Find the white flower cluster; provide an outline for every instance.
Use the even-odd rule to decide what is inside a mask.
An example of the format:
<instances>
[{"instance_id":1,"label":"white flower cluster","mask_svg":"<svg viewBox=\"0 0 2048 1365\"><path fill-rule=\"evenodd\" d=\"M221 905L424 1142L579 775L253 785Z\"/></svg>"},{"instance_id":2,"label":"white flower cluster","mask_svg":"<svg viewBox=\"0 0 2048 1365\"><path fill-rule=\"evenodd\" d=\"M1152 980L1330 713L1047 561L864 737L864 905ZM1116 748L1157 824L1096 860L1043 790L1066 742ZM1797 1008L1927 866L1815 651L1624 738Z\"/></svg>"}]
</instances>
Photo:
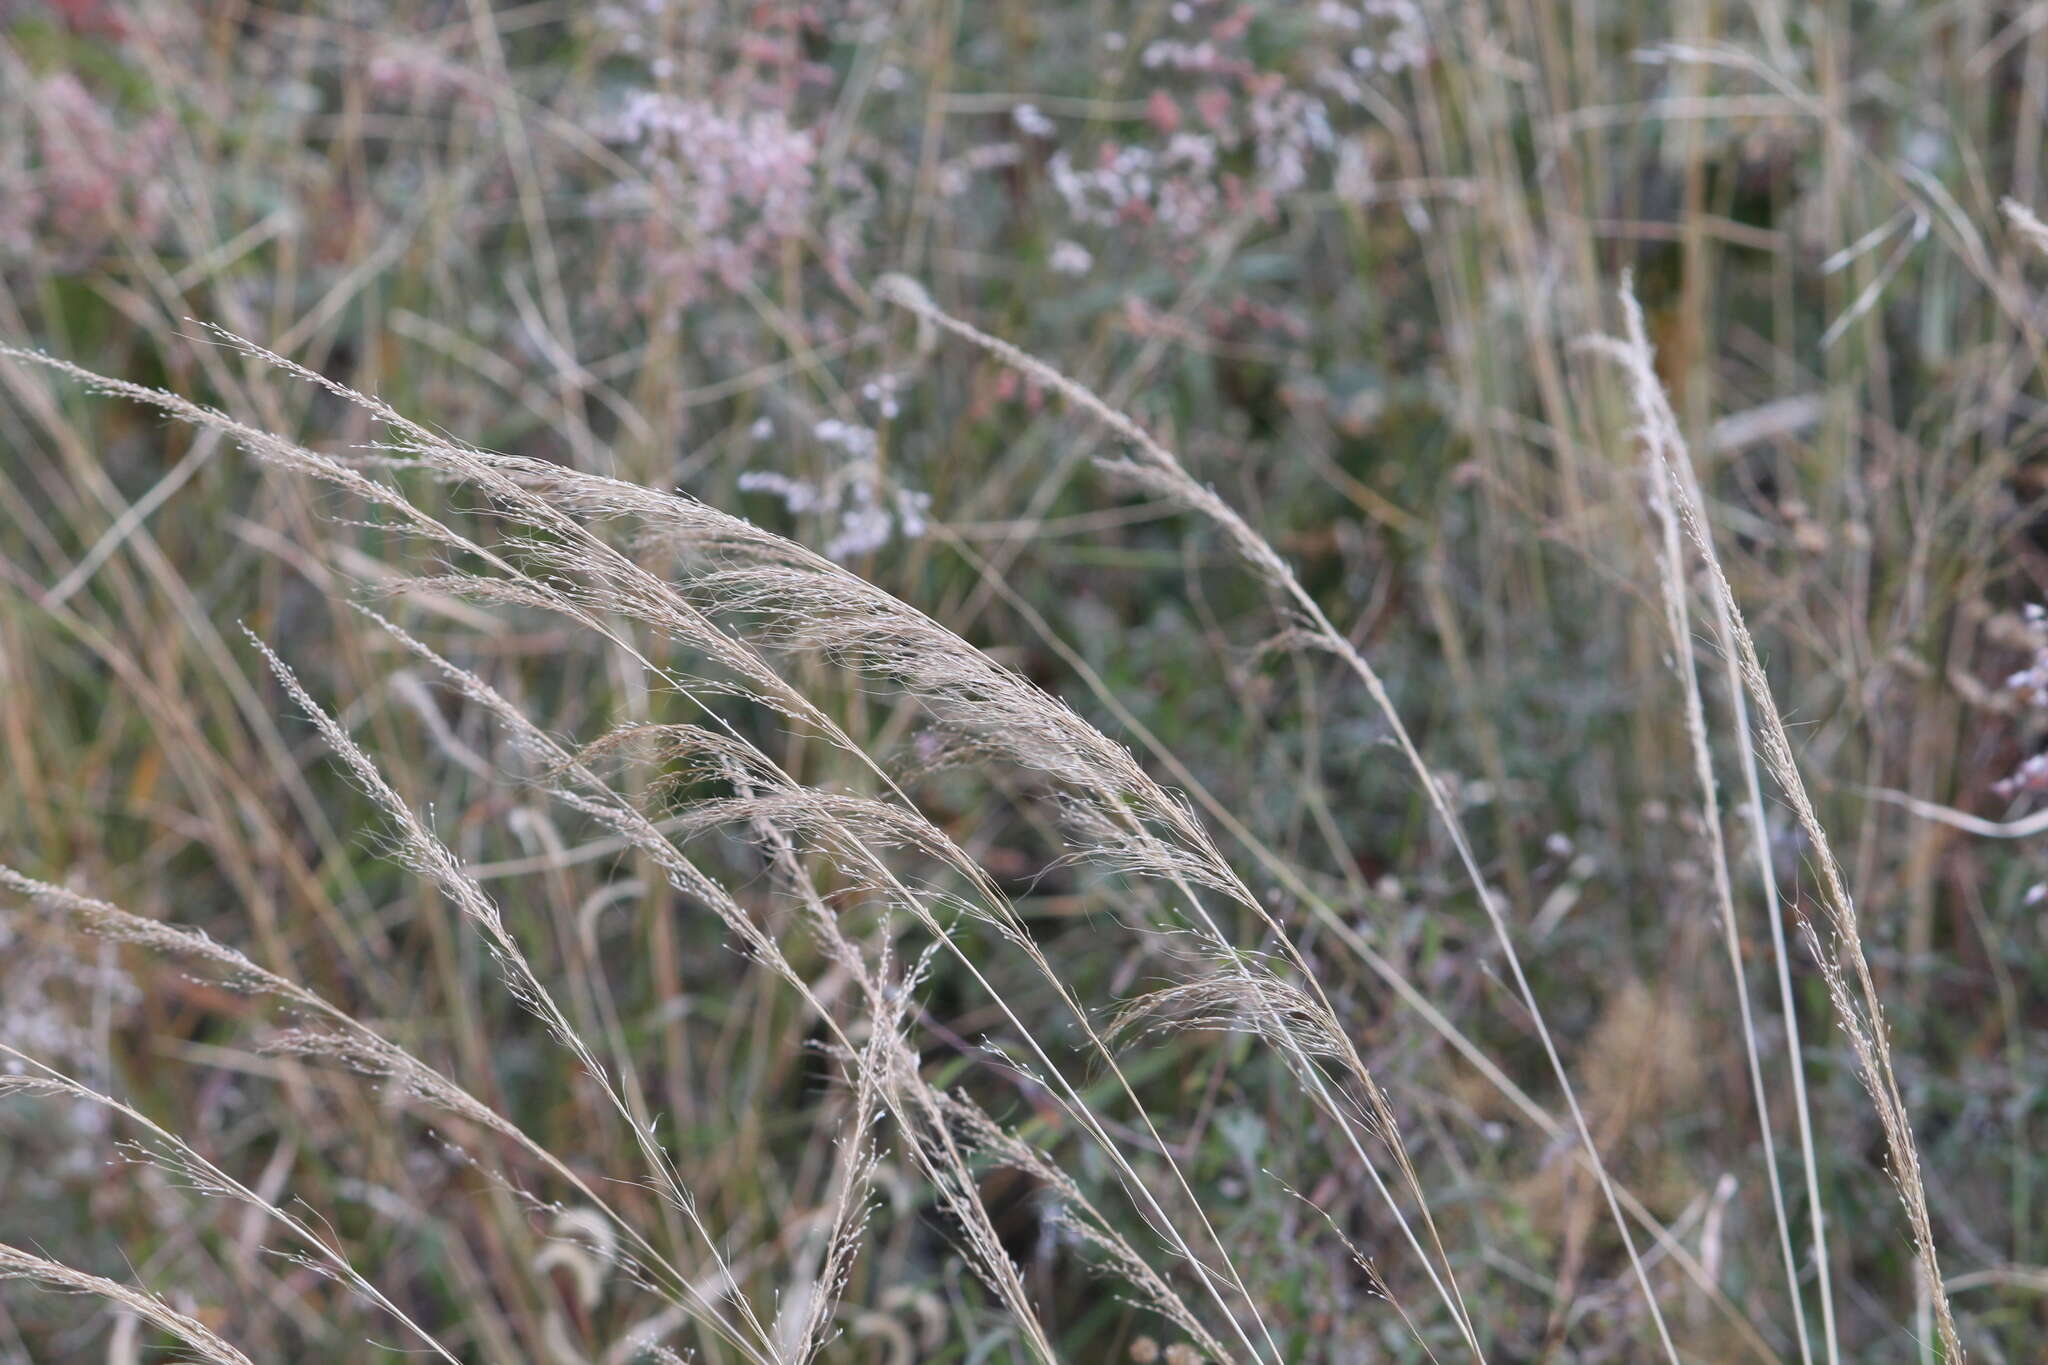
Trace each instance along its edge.
<instances>
[{"instance_id":1,"label":"white flower cluster","mask_svg":"<svg viewBox=\"0 0 2048 1365\"><path fill-rule=\"evenodd\" d=\"M1295 90L1282 89L1271 95L1253 99L1249 111L1256 159L1263 188L1277 194L1292 194L1308 182L1311 155L1331 150L1335 139L1323 101Z\"/></svg>"},{"instance_id":2,"label":"white flower cluster","mask_svg":"<svg viewBox=\"0 0 2048 1365\"><path fill-rule=\"evenodd\" d=\"M1051 139L1056 135L1057 127L1035 104L1021 102L1012 109L1012 119L1019 131L1029 137L1041 139Z\"/></svg>"},{"instance_id":3,"label":"white flower cluster","mask_svg":"<svg viewBox=\"0 0 2048 1365\"><path fill-rule=\"evenodd\" d=\"M2022 611L2026 635L2031 640L2034 654L2027 667L2012 674L2006 680L2006 689L2017 694L2026 704L2036 709L2048 709L2048 610L2037 604L2027 604ZM2031 755L2006 777L1994 785L1994 791L2007 798L2023 792L2048 791L2048 752Z\"/></svg>"},{"instance_id":4,"label":"white flower cluster","mask_svg":"<svg viewBox=\"0 0 2048 1365\"><path fill-rule=\"evenodd\" d=\"M882 490L870 465L863 469L843 471L820 486L772 471L748 471L739 475L738 486L744 491L766 493L780 498L794 516L816 511L838 525L821 550L828 558L843 561L880 550L899 532L905 540L920 538L929 528L930 494L908 489Z\"/></svg>"},{"instance_id":5,"label":"white flower cluster","mask_svg":"<svg viewBox=\"0 0 2048 1365\"><path fill-rule=\"evenodd\" d=\"M1083 245L1068 238L1056 242L1049 255L1048 266L1054 273L1071 276L1085 275L1092 269L1094 262L1093 254Z\"/></svg>"},{"instance_id":6,"label":"white flower cluster","mask_svg":"<svg viewBox=\"0 0 2048 1365\"><path fill-rule=\"evenodd\" d=\"M880 416L886 420L893 419L900 415L901 407L896 397L904 384L902 377L885 371L862 385L861 394L864 400L874 405Z\"/></svg>"},{"instance_id":7,"label":"white flower cluster","mask_svg":"<svg viewBox=\"0 0 2048 1365\"><path fill-rule=\"evenodd\" d=\"M2008 690L2019 692L2029 704L2038 708L2048 708L2048 610L2037 604L2028 604L2022 609L2027 631L2036 639L2036 652L2028 667L2009 676L2005 683Z\"/></svg>"},{"instance_id":8,"label":"white flower cluster","mask_svg":"<svg viewBox=\"0 0 2048 1365\"><path fill-rule=\"evenodd\" d=\"M822 548L827 557L842 561L872 553L884 547L898 529L905 539L918 539L928 528L929 493L897 489L885 500L876 484L869 479L844 483L846 495L837 509L840 520L838 533Z\"/></svg>"},{"instance_id":9,"label":"white flower cluster","mask_svg":"<svg viewBox=\"0 0 2048 1365\"><path fill-rule=\"evenodd\" d=\"M1192 236L1211 221L1221 201L1220 191L1210 176L1218 157L1214 138L1206 134L1176 134L1161 151L1135 145L1109 149L1095 170L1078 169L1063 149L1047 162L1051 183L1075 222L1111 227L1133 212L1155 217L1165 228L1179 236Z\"/></svg>"},{"instance_id":10,"label":"white flower cluster","mask_svg":"<svg viewBox=\"0 0 2048 1365\"><path fill-rule=\"evenodd\" d=\"M827 418L816 423L812 434L821 442L838 448L854 458L861 459L871 458L878 450L878 436L872 428L834 418Z\"/></svg>"},{"instance_id":11,"label":"white flower cluster","mask_svg":"<svg viewBox=\"0 0 2048 1365\"><path fill-rule=\"evenodd\" d=\"M763 493L779 498L792 515L816 514L836 526L821 552L841 562L880 550L897 534L907 540L920 538L929 528L930 494L918 490L884 487L876 458L880 440L873 428L836 418L826 418L815 423L811 432L818 441L845 454L847 460L818 484L771 470L755 469L742 472L736 482L741 491ZM896 415L902 379L886 372L862 386L862 395L888 417ZM773 434L773 422L765 417L756 421L749 432L757 442Z\"/></svg>"},{"instance_id":12,"label":"white flower cluster","mask_svg":"<svg viewBox=\"0 0 2048 1365\"><path fill-rule=\"evenodd\" d=\"M1093 171L1077 171L1065 149L1055 153L1047 165L1053 186L1064 202L1070 216L1077 221L1106 226L1115 224L1120 208L1136 199L1149 198L1152 188L1150 173L1151 153L1141 147L1118 148L1103 166Z\"/></svg>"},{"instance_id":13,"label":"white flower cluster","mask_svg":"<svg viewBox=\"0 0 2048 1365\"><path fill-rule=\"evenodd\" d=\"M1191 43L1179 40L1162 38L1149 43L1139 58L1145 69L1208 72L1217 70L1222 64L1222 59L1214 43L1207 41Z\"/></svg>"},{"instance_id":14,"label":"white flower cluster","mask_svg":"<svg viewBox=\"0 0 2048 1365\"><path fill-rule=\"evenodd\" d=\"M1326 25L1371 39L1354 46L1348 54L1349 63L1359 71L1396 74L1425 64L1429 53L1428 32L1422 8L1412 0L1365 0L1356 6L1327 0L1317 6L1317 18Z\"/></svg>"}]
</instances>

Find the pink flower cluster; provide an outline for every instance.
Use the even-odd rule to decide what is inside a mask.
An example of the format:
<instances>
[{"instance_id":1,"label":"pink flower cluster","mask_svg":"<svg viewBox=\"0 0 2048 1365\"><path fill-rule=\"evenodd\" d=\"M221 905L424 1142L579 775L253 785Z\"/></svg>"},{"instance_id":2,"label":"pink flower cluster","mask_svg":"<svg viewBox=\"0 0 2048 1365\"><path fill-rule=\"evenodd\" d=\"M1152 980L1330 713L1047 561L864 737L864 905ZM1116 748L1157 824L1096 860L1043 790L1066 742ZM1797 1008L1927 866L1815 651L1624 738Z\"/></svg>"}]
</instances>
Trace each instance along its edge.
<instances>
[{"instance_id":1,"label":"pink flower cluster","mask_svg":"<svg viewBox=\"0 0 2048 1365\"><path fill-rule=\"evenodd\" d=\"M817 139L812 131L793 127L779 108L734 113L702 100L688 100L645 90L631 94L610 130L612 140L636 149L655 193L641 226L657 270L680 284L686 298L699 292L706 277L734 285L753 274L782 243L804 231L814 197Z\"/></svg>"},{"instance_id":2,"label":"pink flower cluster","mask_svg":"<svg viewBox=\"0 0 2048 1365\"><path fill-rule=\"evenodd\" d=\"M170 186L163 165L174 127L170 114L160 112L127 127L75 76L63 72L38 82L28 103L33 132L33 161L21 186L0 186L0 244L20 248L30 241L66 241L75 255L88 256L124 230L145 242L157 233L168 207Z\"/></svg>"}]
</instances>

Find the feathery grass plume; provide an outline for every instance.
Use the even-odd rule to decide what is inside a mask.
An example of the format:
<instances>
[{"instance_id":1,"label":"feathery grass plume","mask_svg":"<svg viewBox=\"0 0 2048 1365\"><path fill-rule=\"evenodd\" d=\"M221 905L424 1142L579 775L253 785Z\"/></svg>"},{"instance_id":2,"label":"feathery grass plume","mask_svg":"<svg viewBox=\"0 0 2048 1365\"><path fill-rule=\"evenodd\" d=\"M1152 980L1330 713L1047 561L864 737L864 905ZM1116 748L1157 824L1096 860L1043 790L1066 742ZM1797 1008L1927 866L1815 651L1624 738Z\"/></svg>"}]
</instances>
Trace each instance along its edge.
<instances>
[{"instance_id":1,"label":"feathery grass plume","mask_svg":"<svg viewBox=\"0 0 2048 1365\"><path fill-rule=\"evenodd\" d=\"M1378 673L1302 586L1282 557L1221 497L1189 475L1176 456L1136 422L1051 365L941 310L917 282L892 274L876 282L875 295L975 345L1062 396L1104 424L1137 452L1137 458L1099 461L1103 468L1212 522L1253 573L1278 599L1300 637L1335 656L1359 679L1386 722L1450 838L1488 920L1573 1117L1574 1123L1629 1259L1665 1356L1676 1365L1678 1355L1612 1182L1521 961L1496 893L1488 887L1461 821L1413 741Z\"/></svg>"},{"instance_id":2,"label":"feathery grass plume","mask_svg":"<svg viewBox=\"0 0 2048 1365\"><path fill-rule=\"evenodd\" d=\"M395 636L454 679L464 694L485 705L517 732L523 745L545 760L550 774L574 776L576 788L550 787L551 794L604 820L666 871L676 888L711 906L757 957L788 980L833 1032L843 1055L858 1057L856 1095L868 1094L876 1083L918 1163L967 1232L969 1256L979 1275L1009 1310L1037 1354L1051 1361L1053 1349L1006 1254L965 1157L945 1134L941 1111L901 1033L900 1016L915 981L888 981L886 963L878 972L841 931L837 919L802 870L788 820L791 815L836 846L889 902L908 911L950 948L953 941L928 903L889 878L873 878L873 849L832 818L835 810L855 809L882 827L895 829L958 866L965 861L958 848L911 812L851 798L830 798L797 785L765 756L734 734L718 735L693 727L642 727L612 733L573 755L543 733L482 679L457 667L387 622ZM747 822L757 830L831 961L850 972L869 1003L870 1044L857 1048L776 945L721 887L698 871L655 824L593 773L590 762L651 738L657 754L667 748L704 754L717 774L744 793L723 804L718 819ZM841 1266L852 1250L844 1221L831 1244ZM1070 1093L1071 1112L1101 1131L1076 1094ZM750 789L757 783L772 788L782 799L763 799ZM860 1184L872 1177L873 1161L856 1162ZM817 1342L824 1323L820 1316L802 1339ZM1009 923L1005 938L1028 941L1019 924ZM842 1201L838 1218L854 1218L855 1204Z\"/></svg>"},{"instance_id":3,"label":"feathery grass plume","mask_svg":"<svg viewBox=\"0 0 2048 1365\"><path fill-rule=\"evenodd\" d=\"M940 943L952 940L934 927L934 943L897 979L891 980L887 952L874 969L839 929L837 918L822 900L787 829L770 820L757 819L755 825L784 884L792 888L833 959L852 973L869 997L868 1039L856 1049L842 1040L841 1051L855 1072L856 1122L865 1127L875 1098L885 1101L908 1153L961 1229L968 1265L1004 1306L1034 1356L1050 1365L1059 1358L1016 1267L1009 1257L968 1159L945 1125L942 1095L922 1077L919 1061L904 1032L904 1020L916 988ZM853 1249L842 1240L853 1233L852 1180L841 1189L831 1238L844 1260ZM857 1156L853 1175L863 1190L874 1178L876 1160ZM812 1330L821 1346L826 1319L814 1310ZM820 1285L834 1294L839 1286L820 1276ZM929 920L931 911L917 904L913 912Z\"/></svg>"},{"instance_id":4,"label":"feathery grass plume","mask_svg":"<svg viewBox=\"0 0 2048 1365\"><path fill-rule=\"evenodd\" d=\"M708 822L734 820L774 827L782 838L793 828L805 828L842 856L843 866L866 873L865 884L913 914L926 928L952 946L952 940L923 898L910 893L874 855L874 841L847 823L859 819L869 831L886 831L886 842L912 842L964 874L981 891L984 903L1002 907L993 920L1009 942L1033 947L1017 918L979 868L915 811L863 799L827 796L792 784L765 756L727 735L715 745L724 777L772 781L774 792L732 798L690 818ZM951 1210L969 1230L969 1247L984 1278L1012 1310L1036 1351L1052 1350L1000 1245L971 1175L938 1124L920 1085L910 1085L901 1069L891 1093L911 1103L896 1114L913 1141L913 1148ZM643 816L614 809L606 813L641 847L672 867L679 855L661 848L666 841ZM837 941L836 959L852 966L858 957L837 933L835 917L807 892L811 921L828 943ZM728 544L763 543L771 553L800 553L796 548L729 519L715 521L715 529L733 533ZM1086 1113L1077 1094L1069 1094L1073 1108L1108 1146L1112 1141ZM560 491L593 500L592 490L579 479ZM616 509L622 486L606 487L607 502ZM472 678L463 687L474 695L488 690ZM687 742L703 748L704 735L692 732ZM504 714L515 708L493 707L521 727L524 721ZM569 767L588 772L580 754ZM875 994L871 980L863 970L859 976ZM1043 966L1048 979L1057 979L1048 963ZM710 512L690 504L688 511Z\"/></svg>"},{"instance_id":5,"label":"feathery grass plume","mask_svg":"<svg viewBox=\"0 0 2048 1365\"><path fill-rule=\"evenodd\" d=\"M0 884L63 914L82 931L110 940L214 967L221 984L243 994L272 997L318 1023L277 1031L264 1039L264 1050L278 1055L329 1060L387 1082L410 1097L509 1140L573 1189L632 1245L633 1263L647 1272L651 1288L745 1352L749 1344L684 1274L578 1172L527 1132L442 1073L315 992L258 965L241 952L196 929L139 916L111 904L25 875L0 863Z\"/></svg>"},{"instance_id":6,"label":"feathery grass plume","mask_svg":"<svg viewBox=\"0 0 2048 1365\"><path fill-rule=\"evenodd\" d=\"M754 656L710 624L709 614L747 619L767 647L817 650L848 668L895 679L941 724L1061 784L1063 816L1093 857L1116 869L1175 881L1197 905L1194 885L1224 892L1277 926L1224 860L1190 811L1145 774L1125 750L1058 703L923 615L823 556L698 502L552 466L456 448L406 422L407 450L445 477L475 478L532 521L550 524L560 539L516 539L517 552L546 560L546 571L510 582L456 574L415 581L427 589L562 611L587 622L599 611L622 612L676 639L704 649L759 687L755 695L784 713L819 723L848 752L860 750ZM604 545L594 561L580 550L597 539L577 524L560 525L559 507L594 521L634 519L643 525L640 543L685 552L683 586L706 594L705 612L681 601L672 587ZM1476 1354L1476 1339L1456 1290L1437 1286ZM1001 899L964 855L955 862L988 901ZM814 798L793 795L788 809L817 815ZM1410 1232L1410 1240L1434 1280L1438 1269ZM1013 925L1011 941L1035 954L1027 935ZM244 342L243 348L298 373L304 372Z\"/></svg>"},{"instance_id":7,"label":"feathery grass plume","mask_svg":"<svg viewBox=\"0 0 2048 1365\"><path fill-rule=\"evenodd\" d=\"M97 1296L145 1321L167 1334L175 1337L200 1358L217 1365L253 1365L247 1356L203 1323L176 1310L155 1295L141 1289L80 1270L64 1264L0 1242L0 1279L27 1280L60 1291Z\"/></svg>"},{"instance_id":8,"label":"feathery grass plume","mask_svg":"<svg viewBox=\"0 0 2048 1365\"><path fill-rule=\"evenodd\" d=\"M1054 1196L1053 1219L1104 1255L1105 1270L1122 1278L1138 1296L1138 1302L1176 1324L1219 1364L1233 1359L1231 1351L1217 1339L1164 1277L1144 1258L1087 1197L1073 1177L1035 1147L1004 1128L966 1096L951 1092L941 1097L943 1111L973 1149L998 1164L1039 1180Z\"/></svg>"},{"instance_id":9,"label":"feathery grass plume","mask_svg":"<svg viewBox=\"0 0 2048 1365\"><path fill-rule=\"evenodd\" d=\"M834 1035L841 1054L856 1059L854 1152L835 1212L824 1267L808 1292L803 1325L794 1333L798 1352L822 1348L831 1304L842 1283L865 1206L857 1193L873 1179L874 1159L860 1153L876 1094L884 1099L918 1162L967 1233L970 1259L1042 1359L1055 1360L1053 1349L1007 1256L965 1158L943 1136L933 1095L917 1073L917 1061L901 1037L901 1017L915 981L887 981L887 966L873 967L839 929L837 918L802 872L788 829L771 817L795 811L817 816L820 795L796 786L765 756L735 735L669 727L615 733L573 754L546 735L482 679L450 663L387 621L393 634L455 681L463 694L484 705L515 731L522 746L545 761L548 773L573 777L576 787L550 786L550 793L612 826L666 872L677 889L712 907L755 956L792 984ZM832 962L848 971L869 1003L870 1043L856 1048L831 1010L789 963L778 946L722 888L699 871L651 820L593 773L591 760L648 738L707 754L719 775L745 788L752 781L774 784L787 798L780 802L734 798L738 805L720 818L743 820L757 827L786 880L795 886L809 924ZM927 905L906 891L900 903L937 934L945 933ZM841 833L829 817L810 821L820 831ZM852 838L841 846L869 858L861 839Z\"/></svg>"},{"instance_id":10,"label":"feathery grass plume","mask_svg":"<svg viewBox=\"0 0 2048 1365\"><path fill-rule=\"evenodd\" d=\"M998 1296L1034 1358L1051 1365L1060 1360L1019 1271L1004 1247L966 1152L948 1124L942 1097L918 1075L916 1057L901 1037L901 1014L876 1020L878 1045L866 1062L883 1066L888 1090L899 1099L893 1110L906 1152L921 1171L961 1234L963 1250L980 1279Z\"/></svg>"},{"instance_id":11,"label":"feathery grass plume","mask_svg":"<svg viewBox=\"0 0 2048 1365\"><path fill-rule=\"evenodd\" d=\"M0 1096L61 1097L92 1103L137 1125L148 1137L128 1148L137 1158L180 1178L201 1195L235 1201L281 1224L306 1250L295 1254L300 1263L348 1286L354 1292L390 1315L428 1350L455 1365L460 1363L434 1336L405 1313L343 1254L299 1217L234 1178L186 1142L132 1106L92 1088L3 1042L0 1051L27 1069L0 1075Z\"/></svg>"},{"instance_id":12,"label":"feathery grass plume","mask_svg":"<svg viewBox=\"0 0 2048 1365\"><path fill-rule=\"evenodd\" d=\"M515 936L509 931L497 906L449 849L387 782L377 766L333 716L312 699L290 668L256 635L245 631L276 677L354 777L397 829L399 852L483 932L485 943L513 997L538 1018L596 1085L633 1134L635 1144L664 1198L685 1218L731 1286L731 1297L762 1358L774 1359L772 1335L731 1273L719 1240L703 1221L695 1198L670 1159L655 1141L650 1116L603 1064L547 988Z\"/></svg>"},{"instance_id":13,"label":"feathery grass plume","mask_svg":"<svg viewBox=\"0 0 2048 1365\"><path fill-rule=\"evenodd\" d=\"M1931 1304L1943 1351L1952 1363L1964 1358L1938 1261L1919 1158L1909 1113L1892 1065L1889 1032L1862 941L1858 913L1833 848L1813 806L1752 637L1721 562L1703 511L1687 444L1654 367L1654 355L1631 280L1625 279L1618 294L1625 322L1624 338L1589 338L1587 344L1622 366L1638 418L1637 436L1668 472L1679 519L1707 570L1713 591L1725 614L1724 650L1738 661L1742 683L1757 707L1757 725L1764 759L1807 840L1812 859L1818 867L1830 935L1825 947L1811 921L1802 915L1801 928L1825 978L1842 1029L1859 1061L1859 1074L1877 1112L1890 1159L1886 1165L1906 1211L1923 1288Z\"/></svg>"}]
</instances>

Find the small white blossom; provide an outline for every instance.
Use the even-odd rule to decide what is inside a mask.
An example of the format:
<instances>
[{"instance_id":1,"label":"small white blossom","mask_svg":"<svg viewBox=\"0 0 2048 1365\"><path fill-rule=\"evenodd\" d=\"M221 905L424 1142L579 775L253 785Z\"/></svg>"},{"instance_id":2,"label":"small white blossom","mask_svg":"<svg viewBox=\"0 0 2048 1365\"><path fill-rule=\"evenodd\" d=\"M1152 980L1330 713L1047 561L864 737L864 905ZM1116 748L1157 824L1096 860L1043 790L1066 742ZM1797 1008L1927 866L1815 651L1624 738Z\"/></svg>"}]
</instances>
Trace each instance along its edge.
<instances>
[{"instance_id":1,"label":"small white blossom","mask_svg":"<svg viewBox=\"0 0 2048 1365\"><path fill-rule=\"evenodd\" d=\"M1012 111L1012 119L1018 130L1028 136L1043 139L1050 139L1056 134L1056 124L1033 103L1019 103Z\"/></svg>"},{"instance_id":2,"label":"small white blossom","mask_svg":"<svg viewBox=\"0 0 2048 1365\"><path fill-rule=\"evenodd\" d=\"M899 488L895 494L898 526L902 535L908 539L917 539L924 535L928 528L928 514L932 496L927 492Z\"/></svg>"},{"instance_id":3,"label":"small white blossom","mask_svg":"<svg viewBox=\"0 0 2048 1365\"><path fill-rule=\"evenodd\" d=\"M819 500L818 490L811 484L771 471L747 471L740 475L736 485L743 491L768 493L782 498L790 514L800 514L816 506Z\"/></svg>"},{"instance_id":4,"label":"small white blossom","mask_svg":"<svg viewBox=\"0 0 2048 1365\"><path fill-rule=\"evenodd\" d=\"M824 553L832 559L843 560L874 552L887 544L895 522L887 509L878 504L871 485L853 484L847 506L842 507L840 530L824 547Z\"/></svg>"},{"instance_id":5,"label":"small white blossom","mask_svg":"<svg viewBox=\"0 0 2048 1365\"><path fill-rule=\"evenodd\" d=\"M1072 240L1064 239L1054 244L1048 262L1049 268L1059 274L1073 276L1085 275L1092 269L1094 258L1087 248Z\"/></svg>"},{"instance_id":6,"label":"small white blossom","mask_svg":"<svg viewBox=\"0 0 2048 1365\"><path fill-rule=\"evenodd\" d=\"M861 391L863 399L875 405L880 415L885 419L892 419L900 415L900 405L896 397L902 386L902 380L894 374L884 373L863 384Z\"/></svg>"},{"instance_id":7,"label":"small white blossom","mask_svg":"<svg viewBox=\"0 0 2048 1365\"><path fill-rule=\"evenodd\" d=\"M1215 167L1217 159L1216 139L1211 135L1181 132L1175 134L1169 139L1163 159L1167 164L1179 166L1198 172L1207 172Z\"/></svg>"},{"instance_id":8,"label":"small white blossom","mask_svg":"<svg viewBox=\"0 0 2048 1365\"><path fill-rule=\"evenodd\" d=\"M814 436L823 443L835 446L856 457L871 457L878 448L877 435L871 428L833 418L818 421L813 430Z\"/></svg>"},{"instance_id":9,"label":"small white blossom","mask_svg":"<svg viewBox=\"0 0 2048 1365\"><path fill-rule=\"evenodd\" d=\"M1215 69L1220 62L1214 43L1207 41L1191 44L1171 39L1159 39L1148 45L1141 57L1141 64L1148 69L1161 69L1192 71L1207 71Z\"/></svg>"}]
</instances>

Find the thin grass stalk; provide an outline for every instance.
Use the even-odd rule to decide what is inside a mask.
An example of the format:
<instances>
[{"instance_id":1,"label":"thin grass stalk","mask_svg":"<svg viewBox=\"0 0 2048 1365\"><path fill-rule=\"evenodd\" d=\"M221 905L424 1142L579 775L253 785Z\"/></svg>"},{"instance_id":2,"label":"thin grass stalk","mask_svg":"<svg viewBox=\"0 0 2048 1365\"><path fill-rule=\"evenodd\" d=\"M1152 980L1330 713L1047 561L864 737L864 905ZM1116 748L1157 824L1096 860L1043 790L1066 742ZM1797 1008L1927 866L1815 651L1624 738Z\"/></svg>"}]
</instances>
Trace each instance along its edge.
<instances>
[{"instance_id":1,"label":"thin grass stalk","mask_svg":"<svg viewBox=\"0 0 2048 1365\"><path fill-rule=\"evenodd\" d=\"M1710 871L1734 988L1765 1167L1801 1360L1811 1365L1811 1344L1786 1205L1778 1170L1769 1105L1736 917L1729 860L1690 623L1681 532L1673 507L1669 470L1651 456L1645 460L1650 477L1652 509L1659 529L1659 579L1675 669L1683 687L1685 724L1699 796L1701 820L1709 848ZM1776 914L1775 903L1767 903L1768 913Z\"/></svg>"},{"instance_id":2,"label":"thin grass stalk","mask_svg":"<svg viewBox=\"0 0 2048 1365\"><path fill-rule=\"evenodd\" d=\"M1840 1365L1840 1348L1832 1281L1832 1262L1827 1239L1827 1217L1821 1191L1800 1019L1793 985L1783 903L1778 884L1756 750L1738 653L1730 646L1733 636L1726 602L1718 592L1710 597L1728 701L1732 713L1738 765L1743 775L1745 815L1749 823L1753 858L1769 929L1781 1020L1785 1033L1785 1053L1790 1074L1808 1213L1809 1245L1817 1281L1823 1343L1827 1365ZM1701 500L1696 474L1688 460L1678 471L1693 502Z\"/></svg>"},{"instance_id":3,"label":"thin grass stalk","mask_svg":"<svg viewBox=\"0 0 2048 1365\"><path fill-rule=\"evenodd\" d=\"M1808 793L1756 647L1717 552L1701 503L1686 475L1691 455L1655 370L1653 352L1631 281L1625 279L1618 294L1626 326L1624 339L1594 338L1588 343L1623 366L1641 424L1639 433L1653 455L1669 468L1680 520L1708 569L1714 591L1726 611L1730 651L1739 662L1742 682L1756 704L1762 753L1807 840L1820 875L1832 937L1831 951L1822 949L1817 933L1805 926L1835 1004L1838 1020L1858 1059L1861 1077L1878 1113L1890 1158L1888 1168L1907 1215L1920 1275L1933 1308L1934 1326L1951 1365L1965 1358L1938 1263L1916 1139L1891 1060L1889 1030L1861 939L1859 917L1841 868ZM1848 959L1849 973L1843 973L1840 958Z\"/></svg>"}]
</instances>

